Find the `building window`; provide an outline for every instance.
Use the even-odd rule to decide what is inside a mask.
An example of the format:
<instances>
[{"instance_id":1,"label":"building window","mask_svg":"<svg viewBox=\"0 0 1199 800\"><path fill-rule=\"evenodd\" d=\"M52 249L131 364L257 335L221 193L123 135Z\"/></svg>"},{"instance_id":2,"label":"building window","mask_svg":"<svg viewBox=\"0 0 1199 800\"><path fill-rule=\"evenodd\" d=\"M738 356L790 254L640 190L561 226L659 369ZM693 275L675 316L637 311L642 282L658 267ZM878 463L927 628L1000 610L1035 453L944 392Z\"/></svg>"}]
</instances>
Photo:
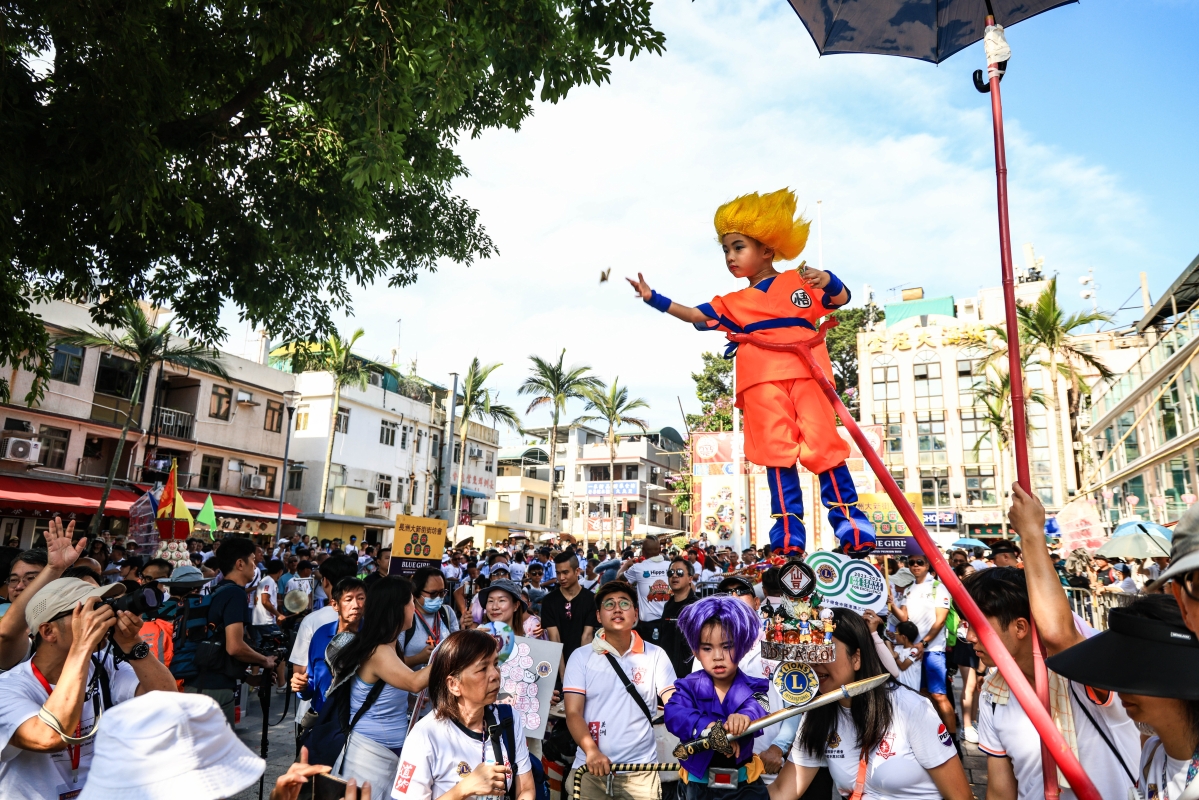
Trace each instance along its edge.
<instances>
[{"instance_id":1,"label":"building window","mask_svg":"<svg viewBox=\"0 0 1199 800\"><path fill-rule=\"evenodd\" d=\"M922 502L925 510L949 506L950 501L948 469L944 470L938 470L920 469L921 480Z\"/></svg>"},{"instance_id":2,"label":"building window","mask_svg":"<svg viewBox=\"0 0 1199 800\"><path fill-rule=\"evenodd\" d=\"M986 379L982 372L982 364L987 352L979 348L964 348L959 354L956 365L959 399L959 407L966 408L974 406L977 402L978 394L986 385Z\"/></svg>"},{"instance_id":3,"label":"building window","mask_svg":"<svg viewBox=\"0 0 1199 800\"><path fill-rule=\"evenodd\" d=\"M1165 443L1177 437L1180 433L1179 416L1179 409L1181 405L1181 396L1177 380L1168 387L1162 387L1163 391L1158 404L1158 410L1156 415L1158 428L1159 443Z\"/></svg>"},{"instance_id":4,"label":"building window","mask_svg":"<svg viewBox=\"0 0 1199 800\"><path fill-rule=\"evenodd\" d=\"M1132 411L1128 411L1117 418L1115 436L1112 443L1117 442L1127 434L1127 438L1123 440L1124 455L1125 463L1131 462L1139 457L1139 431L1133 427L1137 415Z\"/></svg>"},{"instance_id":5,"label":"building window","mask_svg":"<svg viewBox=\"0 0 1199 800\"><path fill-rule=\"evenodd\" d=\"M304 470L300 469L293 469L288 472L288 479L287 490L301 490L302 486Z\"/></svg>"},{"instance_id":6,"label":"building window","mask_svg":"<svg viewBox=\"0 0 1199 800\"><path fill-rule=\"evenodd\" d=\"M75 385L80 385L84 348L65 344L56 344L53 349L53 359L51 373L51 379Z\"/></svg>"},{"instance_id":7,"label":"building window","mask_svg":"<svg viewBox=\"0 0 1199 800\"><path fill-rule=\"evenodd\" d=\"M461 456L461 451L462 445L461 441L455 441L453 449L453 463L459 463Z\"/></svg>"},{"instance_id":8,"label":"building window","mask_svg":"<svg viewBox=\"0 0 1199 800\"><path fill-rule=\"evenodd\" d=\"M947 459L944 415L944 411L916 411L917 425L919 460L920 465L941 464L947 464Z\"/></svg>"},{"instance_id":9,"label":"building window","mask_svg":"<svg viewBox=\"0 0 1199 800\"><path fill-rule=\"evenodd\" d=\"M377 500L390 500L392 497L392 476L380 474L377 477L376 486Z\"/></svg>"},{"instance_id":10,"label":"building window","mask_svg":"<svg viewBox=\"0 0 1199 800\"><path fill-rule=\"evenodd\" d=\"M996 488L995 467L964 467L967 505L995 505L997 501Z\"/></svg>"},{"instance_id":11,"label":"building window","mask_svg":"<svg viewBox=\"0 0 1199 800\"><path fill-rule=\"evenodd\" d=\"M296 413L296 419L295 426L297 431L305 431L308 429L309 417L309 407L306 405L297 406Z\"/></svg>"},{"instance_id":12,"label":"building window","mask_svg":"<svg viewBox=\"0 0 1199 800\"><path fill-rule=\"evenodd\" d=\"M659 504L653 502L650 506L650 522L657 523L658 519Z\"/></svg>"},{"instance_id":13,"label":"building window","mask_svg":"<svg viewBox=\"0 0 1199 800\"><path fill-rule=\"evenodd\" d=\"M221 479L223 464L223 459L219 457L204 455L202 457L199 478L199 488L214 491L219 491L221 487Z\"/></svg>"},{"instance_id":14,"label":"building window","mask_svg":"<svg viewBox=\"0 0 1199 800\"><path fill-rule=\"evenodd\" d=\"M1052 505L1054 501L1050 438L1048 427L1049 419L1045 406L1035 403L1029 403L1027 407L1027 421L1029 432L1029 453L1034 492L1045 505ZM1042 368L1034 367L1026 371L1026 386L1033 390L1042 390L1044 377Z\"/></svg>"},{"instance_id":15,"label":"building window","mask_svg":"<svg viewBox=\"0 0 1199 800\"><path fill-rule=\"evenodd\" d=\"M264 429L270 432L278 433L282 432L283 425L284 407L282 403L271 400L266 401L265 422Z\"/></svg>"},{"instance_id":16,"label":"building window","mask_svg":"<svg viewBox=\"0 0 1199 800\"><path fill-rule=\"evenodd\" d=\"M528 525L533 523L534 505L534 500L531 496L526 498L526 517L525 521Z\"/></svg>"},{"instance_id":17,"label":"building window","mask_svg":"<svg viewBox=\"0 0 1199 800\"><path fill-rule=\"evenodd\" d=\"M50 469L64 469L70 436L70 430L51 427L43 425L40 429L38 438L41 444L41 449L39 459L39 464Z\"/></svg>"},{"instance_id":18,"label":"building window","mask_svg":"<svg viewBox=\"0 0 1199 800\"><path fill-rule=\"evenodd\" d=\"M669 527L673 527L674 523L673 518L673 505L664 505L665 512L664 515L664 524Z\"/></svg>"},{"instance_id":19,"label":"building window","mask_svg":"<svg viewBox=\"0 0 1199 800\"><path fill-rule=\"evenodd\" d=\"M414 507L417 503L419 495L419 481L414 479L411 481L410 500L406 500L406 502L410 502Z\"/></svg>"},{"instance_id":20,"label":"building window","mask_svg":"<svg viewBox=\"0 0 1199 800\"><path fill-rule=\"evenodd\" d=\"M434 491L435 487L434 483L430 481L427 487L426 508L426 513L434 509L435 499Z\"/></svg>"},{"instance_id":21,"label":"building window","mask_svg":"<svg viewBox=\"0 0 1199 800\"><path fill-rule=\"evenodd\" d=\"M381 424L379 443L389 446L394 446L396 439L396 433L399 426L394 421L383 420Z\"/></svg>"},{"instance_id":22,"label":"building window","mask_svg":"<svg viewBox=\"0 0 1199 800\"><path fill-rule=\"evenodd\" d=\"M232 401L232 389L228 387L218 385L213 387L210 402L209 417L229 421L231 411Z\"/></svg>"},{"instance_id":23,"label":"building window","mask_svg":"<svg viewBox=\"0 0 1199 800\"><path fill-rule=\"evenodd\" d=\"M914 388L917 411L942 409L942 394L941 365L936 354L928 351L922 351L916 357L916 362L913 366Z\"/></svg>"},{"instance_id":24,"label":"building window","mask_svg":"<svg viewBox=\"0 0 1199 800\"><path fill-rule=\"evenodd\" d=\"M628 465L624 467L625 475L625 480L638 480L638 465Z\"/></svg>"},{"instance_id":25,"label":"building window","mask_svg":"<svg viewBox=\"0 0 1199 800\"><path fill-rule=\"evenodd\" d=\"M431 449L430 454L434 456L439 460L441 459L440 448L440 439L439 434L433 433L431 436Z\"/></svg>"},{"instance_id":26,"label":"building window","mask_svg":"<svg viewBox=\"0 0 1199 800\"><path fill-rule=\"evenodd\" d=\"M335 433L348 433L348 427L350 415L350 409L339 407L337 411L337 416L335 424Z\"/></svg>"},{"instance_id":27,"label":"building window","mask_svg":"<svg viewBox=\"0 0 1199 800\"><path fill-rule=\"evenodd\" d=\"M588 469L590 481L605 481L609 480L609 468L606 466L590 466Z\"/></svg>"},{"instance_id":28,"label":"building window","mask_svg":"<svg viewBox=\"0 0 1199 800\"><path fill-rule=\"evenodd\" d=\"M983 414L971 408L963 408L960 413L961 421L963 456L963 463L988 463L992 462L991 435L990 427Z\"/></svg>"},{"instance_id":29,"label":"building window","mask_svg":"<svg viewBox=\"0 0 1199 800\"><path fill-rule=\"evenodd\" d=\"M487 451L485 455L485 464L484 468L485 472L494 472L494 455L491 451Z\"/></svg>"},{"instance_id":30,"label":"building window","mask_svg":"<svg viewBox=\"0 0 1199 800\"><path fill-rule=\"evenodd\" d=\"M884 426L884 460L888 463L902 463L903 444L902 413L889 413L887 414L874 414L874 424Z\"/></svg>"},{"instance_id":31,"label":"building window","mask_svg":"<svg viewBox=\"0 0 1199 800\"><path fill-rule=\"evenodd\" d=\"M402 426L400 438L400 448L406 450L408 446L409 437L411 429L409 426Z\"/></svg>"},{"instance_id":32,"label":"building window","mask_svg":"<svg viewBox=\"0 0 1199 800\"><path fill-rule=\"evenodd\" d=\"M104 353L100 357L95 386L95 392L127 400L131 399L136 377L136 368L133 361Z\"/></svg>"},{"instance_id":33,"label":"building window","mask_svg":"<svg viewBox=\"0 0 1199 800\"><path fill-rule=\"evenodd\" d=\"M278 469L276 466L262 465L258 467L258 474L266 479L266 486L264 492L265 496L269 497L273 497L275 491Z\"/></svg>"},{"instance_id":34,"label":"building window","mask_svg":"<svg viewBox=\"0 0 1199 800\"><path fill-rule=\"evenodd\" d=\"M539 524L544 526L547 522L547 500L543 498L539 500Z\"/></svg>"},{"instance_id":35,"label":"building window","mask_svg":"<svg viewBox=\"0 0 1199 800\"><path fill-rule=\"evenodd\" d=\"M898 404L900 399L899 382L899 369L896 357L889 355L879 355L873 360L872 373L872 399L875 405L883 407L884 413L889 404Z\"/></svg>"},{"instance_id":36,"label":"building window","mask_svg":"<svg viewBox=\"0 0 1199 800\"><path fill-rule=\"evenodd\" d=\"M28 421L21 419L9 417L5 419L4 428L5 431L12 431L24 433L33 433L32 424Z\"/></svg>"},{"instance_id":37,"label":"building window","mask_svg":"<svg viewBox=\"0 0 1199 800\"><path fill-rule=\"evenodd\" d=\"M426 432L422 430L417 430L416 434L415 443L415 448L414 446L415 453L421 453L421 449L422 441L426 434Z\"/></svg>"},{"instance_id":38,"label":"building window","mask_svg":"<svg viewBox=\"0 0 1199 800\"><path fill-rule=\"evenodd\" d=\"M905 469L901 466L894 466L889 469L892 478L894 479L901 490L906 491L906 482Z\"/></svg>"}]
</instances>

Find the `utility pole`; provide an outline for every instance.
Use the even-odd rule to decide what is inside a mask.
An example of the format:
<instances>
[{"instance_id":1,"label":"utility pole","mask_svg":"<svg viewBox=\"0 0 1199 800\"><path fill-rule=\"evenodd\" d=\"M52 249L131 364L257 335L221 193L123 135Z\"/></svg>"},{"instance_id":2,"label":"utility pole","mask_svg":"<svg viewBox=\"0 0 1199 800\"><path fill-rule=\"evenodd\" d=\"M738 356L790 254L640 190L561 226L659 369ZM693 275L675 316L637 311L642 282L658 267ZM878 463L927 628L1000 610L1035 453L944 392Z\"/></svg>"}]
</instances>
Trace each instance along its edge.
<instances>
[{"instance_id":1,"label":"utility pole","mask_svg":"<svg viewBox=\"0 0 1199 800\"><path fill-rule=\"evenodd\" d=\"M452 372L452 390L448 401L449 409L447 427L447 432L445 437L446 455L443 465L445 476L443 483L447 488L448 503L452 506L452 529L455 537L458 520L458 506L460 506L460 500L453 497L453 483L451 479L450 466L454 462L453 453L453 443L458 377L458 373ZM456 538L450 537L450 543L456 543Z\"/></svg>"}]
</instances>

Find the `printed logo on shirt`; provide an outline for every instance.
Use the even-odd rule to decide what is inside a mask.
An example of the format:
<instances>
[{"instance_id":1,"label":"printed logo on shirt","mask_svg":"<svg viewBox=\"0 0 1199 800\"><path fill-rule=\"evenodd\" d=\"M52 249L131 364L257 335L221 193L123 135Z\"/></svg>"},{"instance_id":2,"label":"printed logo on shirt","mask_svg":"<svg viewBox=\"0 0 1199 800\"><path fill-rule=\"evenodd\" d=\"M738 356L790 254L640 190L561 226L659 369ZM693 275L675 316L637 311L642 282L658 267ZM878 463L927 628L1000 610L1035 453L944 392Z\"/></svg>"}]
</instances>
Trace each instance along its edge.
<instances>
[{"instance_id":1,"label":"printed logo on shirt","mask_svg":"<svg viewBox=\"0 0 1199 800\"><path fill-rule=\"evenodd\" d=\"M457 766L456 772L460 777L464 777L472 772L471 767L464 761L460 761Z\"/></svg>"},{"instance_id":2,"label":"printed logo on shirt","mask_svg":"<svg viewBox=\"0 0 1199 800\"><path fill-rule=\"evenodd\" d=\"M798 289L792 294L791 299L793 304L800 308L807 308L811 307L812 303L810 296L802 289Z\"/></svg>"},{"instance_id":3,"label":"printed logo on shirt","mask_svg":"<svg viewBox=\"0 0 1199 800\"><path fill-rule=\"evenodd\" d=\"M598 746L600 737L602 733L602 728L603 724L602 721L594 721L588 723L588 731Z\"/></svg>"},{"instance_id":4,"label":"printed logo on shirt","mask_svg":"<svg viewBox=\"0 0 1199 800\"><path fill-rule=\"evenodd\" d=\"M663 602L668 601L671 597L671 593L668 583L662 580L657 580L651 586L646 599L650 602ZM649 577L648 571L645 577Z\"/></svg>"},{"instance_id":5,"label":"printed logo on shirt","mask_svg":"<svg viewBox=\"0 0 1199 800\"><path fill-rule=\"evenodd\" d=\"M828 749L834 749L839 747L841 743L841 739L838 733L834 729L830 734L828 738L827 745Z\"/></svg>"},{"instance_id":6,"label":"printed logo on shirt","mask_svg":"<svg viewBox=\"0 0 1199 800\"><path fill-rule=\"evenodd\" d=\"M952 746L952 738L945 725L941 724L938 728L937 735L943 745L948 747Z\"/></svg>"},{"instance_id":7,"label":"printed logo on shirt","mask_svg":"<svg viewBox=\"0 0 1199 800\"><path fill-rule=\"evenodd\" d=\"M639 685L643 683L644 679L644 669L635 666L631 679L633 684Z\"/></svg>"},{"instance_id":8,"label":"printed logo on shirt","mask_svg":"<svg viewBox=\"0 0 1199 800\"><path fill-rule=\"evenodd\" d=\"M1147 800L1158 800L1159 794L1157 784L1152 784L1152 783L1148 785Z\"/></svg>"},{"instance_id":9,"label":"printed logo on shirt","mask_svg":"<svg viewBox=\"0 0 1199 800\"><path fill-rule=\"evenodd\" d=\"M415 765L405 761L400 766L394 786L394 791L406 793L415 770Z\"/></svg>"},{"instance_id":10,"label":"printed logo on shirt","mask_svg":"<svg viewBox=\"0 0 1199 800\"><path fill-rule=\"evenodd\" d=\"M889 732L880 742L876 754L884 760L888 759L897 753L894 748L894 734Z\"/></svg>"}]
</instances>

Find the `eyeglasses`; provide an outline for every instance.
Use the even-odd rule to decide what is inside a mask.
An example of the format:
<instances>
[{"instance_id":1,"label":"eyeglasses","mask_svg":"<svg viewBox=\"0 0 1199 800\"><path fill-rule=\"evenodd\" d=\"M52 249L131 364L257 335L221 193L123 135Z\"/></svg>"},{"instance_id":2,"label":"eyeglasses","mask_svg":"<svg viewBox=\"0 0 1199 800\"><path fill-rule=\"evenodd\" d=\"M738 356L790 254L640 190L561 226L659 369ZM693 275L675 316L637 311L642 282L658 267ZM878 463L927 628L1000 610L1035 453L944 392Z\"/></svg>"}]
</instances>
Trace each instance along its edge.
<instances>
[{"instance_id":1,"label":"eyeglasses","mask_svg":"<svg viewBox=\"0 0 1199 800\"><path fill-rule=\"evenodd\" d=\"M920 559L912 559L907 563L911 566L927 566L927 561Z\"/></svg>"},{"instance_id":2,"label":"eyeglasses","mask_svg":"<svg viewBox=\"0 0 1199 800\"><path fill-rule=\"evenodd\" d=\"M672 569L668 571L668 575L672 577L685 577L689 575L689 571L685 569Z\"/></svg>"},{"instance_id":3,"label":"eyeglasses","mask_svg":"<svg viewBox=\"0 0 1199 800\"><path fill-rule=\"evenodd\" d=\"M618 600L614 599L608 599L602 603L601 608L606 611L610 611L618 609L622 610L628 610L632 608L632 604L630 600L622 599Z\"/></svg>"},{"instance_id":4,"label":"eyeglasses","mask_svg":"<svg viewBox=\"0 0 1199 800\"><path fill-rule=\"evenodd\" d=\"M441 590L433 591L429 590L423 591L422 594L429 597L433 599L445 597L447 593L447 590L443 589Z\"/></svg>"}]
</instances>

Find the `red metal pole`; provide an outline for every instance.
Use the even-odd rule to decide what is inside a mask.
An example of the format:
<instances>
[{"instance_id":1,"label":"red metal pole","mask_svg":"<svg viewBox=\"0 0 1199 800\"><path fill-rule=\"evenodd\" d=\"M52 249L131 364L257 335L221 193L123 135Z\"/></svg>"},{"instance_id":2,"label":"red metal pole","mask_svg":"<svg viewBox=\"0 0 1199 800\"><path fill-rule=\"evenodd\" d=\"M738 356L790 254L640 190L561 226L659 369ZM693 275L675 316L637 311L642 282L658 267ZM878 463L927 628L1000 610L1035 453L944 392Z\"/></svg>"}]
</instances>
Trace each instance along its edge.
<instances>
[{"instance_id":1,"label":"red metal pole","mask_svg":"<svg viewBox=\"0 0 1199 800\"><path fill-rule=\"evenodd\" d=\"M1056 762L1079 800L1103 800L1058 729L1048 711L1041 703L1023 673L935 544L889 471L843 403L823 370L814 359L809 348L823 337L824 331L837 324L834 317L824 323L817 338L801 344L778 344L764 342L745 334L729 334L728 339L772 350L798 353L839 416L919 544L938 576L998 667L1013 695L1025 711L1052 758L1048 765L1052 770L1052 763Z\"/></svg>"}]
</instances>

